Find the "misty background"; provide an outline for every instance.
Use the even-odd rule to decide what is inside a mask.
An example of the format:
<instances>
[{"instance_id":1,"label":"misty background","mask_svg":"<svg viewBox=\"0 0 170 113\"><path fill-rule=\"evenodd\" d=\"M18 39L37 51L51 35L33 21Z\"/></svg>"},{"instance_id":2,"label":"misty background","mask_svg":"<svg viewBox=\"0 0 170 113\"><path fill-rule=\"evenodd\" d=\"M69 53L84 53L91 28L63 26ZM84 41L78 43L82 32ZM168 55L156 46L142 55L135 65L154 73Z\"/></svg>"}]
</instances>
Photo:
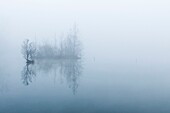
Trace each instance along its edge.
<instances>
[{"instance_id":1,"label":"misty background","mask_svg":"<svg viewBox=\"0 0 170 113\"><path fill-rule=\"evenodd\" d=\"M71 111L79 113L80 111L99 112L110 112L114 111L117 113L139 113L144 111L150 113L150 112L159 113L169 113L170 109L169 97L170 93L170 70L170 31L170 14L170 1L166 0L87 0L83 1L75 0L7 0L3 1L1 0L0 5L0 80L0 96L1 100L0 104L3 112L5 111L10 113L9 105L15 112L27 112L31 109L33 113L37 113L37 110L42 113L51 109L51 112L56 112L55 105L59 108L59 112L66 112ZM71 91L68 88L68 84L64 84L60 85L51 73L51 71L47 71L49 74L44 73L43 66L47 69L49 63L40 65L39 70L43 70L33 81L28 87L24 86L21 79L21 71L25 69L25 60L21 53L21 45L25 39L35 40L40 44L47 42L50 44L54 44L54 39L60 39L63 35L66 36L75 23L78 29L79 39L82 43L83 47L82 56L83 61L82 65L83 69L82 75L78 76L78 80L76 82L79 86L77 90L76 96L73 96ZM50 69L53 70L56 64L53 64ZM68 73L67 68L61 67L66 70L64 73ZM65 63L65 66L70 65L69 63ZM50 106L45 106L46 102ZM21 105L29 105L25 107ZM65 105L67 109L63 108Z\"/></svg>"},{"instance_id":2,"label":"misty background","mask_svg":"<svg viewBox=\"0 0 170 113\"><path fill-rule=\"evenodd\" d=\"M128 1L124 0L117 1L109 0L104 1L100 0L97 1L93 0L80 1L76 0L69 1L67 0L57 0L59 1L51 0L48 1L44 0L7 0L5 1L1 1L0 8L0 16L1 14L0 23L0 32L1 42L0 40L1 47L0 51L5 54L8 51L3 49L15 48L19 51L20 45L25 38L30 38L34 39L36 33L37 40L41 40L45 41L47 40L52 42L54 37L60 37L63 33L67 33L68 30L72 27L74 23L77 23L82 40L86 49L84 50L92 57L99 57L106 58L110 60L117 59L116 61L121 61L141 59L145 60L158 61L166 63L170 56L169 52L170 48L169 43L169 34L170 24L169 20L170 2L167 0L145 0L141 1L129 0Z\"/></svg>"}]
</instances>

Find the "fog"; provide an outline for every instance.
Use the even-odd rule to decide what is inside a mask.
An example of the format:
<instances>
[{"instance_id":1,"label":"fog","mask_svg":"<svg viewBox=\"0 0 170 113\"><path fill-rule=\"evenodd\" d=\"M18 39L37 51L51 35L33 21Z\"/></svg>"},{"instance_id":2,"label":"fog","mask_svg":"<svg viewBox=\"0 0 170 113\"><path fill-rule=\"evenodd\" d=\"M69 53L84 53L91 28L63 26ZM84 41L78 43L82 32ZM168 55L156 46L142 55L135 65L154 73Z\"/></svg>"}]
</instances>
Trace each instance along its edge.
<instances>
[{"instance_id":1,"label":"fog","mask_svg":"<svg viewBox=\"0 0 170 113\"><path fill-rule=\"evenodd\" d=\"M169 69L170 63L170 20L170 1L166 0L87 0L83 1L77 0L1 0L0 5L0 94L0 112L7 113L17 112L18 113L26 113L30 111L33 113L44 113L48 112L55 113L57 112L68 113L72 112L77 113L83 112L88 113L102 112L113 113L113 112L120 113L170 113L169 95L170 93L169 87L170 73ZM21 53L23 41L28 38L31 42L36 42L39 48L44 47L44 44L50 48L56 43L60 45L60 40L67 36L75 24L77 27L78 38L82 45L81 57L81 61L69 58L63 59L56 58L52 60L49 56L45 59L41 60L36 57L34 63L27 64ZM39 52L40 56L48 54L49 48L44 52ZM69 48L66 53L70 52Z\"/></svg>"},{"instance_id":2,"label":"fog","mask_svg":"<svg viewBox=\"0 0 170 113\"><path fill-rule=\"evenodd\" d=\"M64 0L57 0L59 1L51 0L46 1L44 0L8 0L4 1L1 1L0 8L1 20L0 24L1 38L1 45L7 44L12 47L16 46L19 47L22 40L26 38L30 38L34 39L36 33L37 40L44 40L53 41L54 36L60 37L63 33L67 33L67 32L73 25L75 22L78 25L82 39L86 49L84 50L93 56L98 56L107 57L111 59L114 56L119 58L125 56L125 58L132 57L155 57L155 60L159 60L159 58L164 56L169 57L169 34L168 32L170 24L169 21L170 2L167 0L158 0L154 1L150 0L137 1L133 0L122 0L118 1L108 0L105 1L101 0L96 1L92 0L81 1L75 0L70 1Z\"/></svg>"}]
</instances>

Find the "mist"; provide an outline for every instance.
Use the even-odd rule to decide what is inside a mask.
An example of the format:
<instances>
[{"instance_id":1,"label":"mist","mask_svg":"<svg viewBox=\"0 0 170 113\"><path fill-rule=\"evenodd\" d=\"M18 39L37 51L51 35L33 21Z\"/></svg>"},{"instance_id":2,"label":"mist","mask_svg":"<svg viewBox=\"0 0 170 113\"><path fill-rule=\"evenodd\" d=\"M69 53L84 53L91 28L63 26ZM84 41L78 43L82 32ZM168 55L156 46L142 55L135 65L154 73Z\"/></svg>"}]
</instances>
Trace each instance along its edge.
<instances>
[{"instance_id":1,"label":"mist","mask_svg":"<svg viewBox=\"0 0 170 113\"><path fill-rule=\"evenodd\" d=\"M74 0L6 0L0 2L0 83L0 112L7 113L17 112L18 113L44 113L49 112L54 113L58 112L65 113L78 113L82 112L87 113L151 113L170 113L169 95L170 93L169 87L170 61L170 21L170 1L166 0L144 0L140 1L132 0L86 0L84 1ZM78 44L74 47L73 40L73 29L76 24L76 37ZM29 43L24 43L28 39Z\"/></svg>"},{"instance_id":2,"label":"mist","mask_svg":"<svg viewBox=\"0 0 170 113\"><path fill-rule=\"evenodd\" d=\"M94 56L104 55L109 54L114 52L116 56L127 56L126 51L132 56L138 57L139 56L147 56L147 54L151 54L151 56L157 54L157 57L161 57L160 55L165 55L169 57L168 51L169 49L168 40L169 42L169 34L168 32L170 24L169 22L170 16L168 15L170 2L166 0L160 1L154 1L150 0L138 1L131 0L127 1L122 0L120 1L113 1L109 0L103 1L102 0L96 1L89 1L89 0L82 2L76 0L72 1L63 0L61 1L56 1L52 0L48 1L30 0L23 0L25 1L18 0L12 1L8 0L6 1L2 1L0 10L1 18L1 29L1 45L3 45L3 41L8 42L8 44L12 46L14 42L19 46L23 39L28 38L34 39L36 33L37 40L45 40L53 41L54 36L60 37L62 34L67 32L72 27L74 23L77 23L85 46L87 45L86 51L90 52ZM108 50L104 53L100 54L100 49Z\"/></svg>"}]
</instances>

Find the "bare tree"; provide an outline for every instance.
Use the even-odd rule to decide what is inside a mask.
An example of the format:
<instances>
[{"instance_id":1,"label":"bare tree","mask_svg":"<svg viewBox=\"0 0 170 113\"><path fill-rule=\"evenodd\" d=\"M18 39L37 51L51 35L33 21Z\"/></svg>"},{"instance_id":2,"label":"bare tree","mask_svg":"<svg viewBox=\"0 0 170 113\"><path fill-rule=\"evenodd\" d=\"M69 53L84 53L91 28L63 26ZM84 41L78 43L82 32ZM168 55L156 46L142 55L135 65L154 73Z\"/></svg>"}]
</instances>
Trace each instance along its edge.
<instances>
[{"instance_id":1,"label":"bare tree","mask_svg":"<svg viewBox=\"0 0 170 113\"><path fill-rule=\"evenodd\" d=\"M78 38L78 30L76 26L76 24L73 29L71 29L64 41L63 40L60 44L60 50L63 55L60 55L63 57L67 59L69 58L73 59L71 58L76 59L81 58L81 55L82 45L79 39Z\"/></svg>"},{"instance_id":2,"label":"bare tree","mask_svg":"<svg viewBox=\"0 0 170 113\"><path fill-rule=\"evenodd\" d=\"M36 48L35 43L31 42L29 45L29 51L30 59L33 60L35 59L36 53Z\"/></svg>"},{"instance_id":3,"label":"bare tree","mask_svg":"<svg viewBox=\"0 0 170 113\"><path fill-rule=\"evenodd\" d=\"M64 35L60 41L59 42L57 46L56 41L56 39L54 45L47 43L47 42L41 45L37 46L37 50L36 51L36 46L34 42L30 42L27 38L23 43L22 48L22 53L28 64L29 63L34 62L35 56L37 60L38 59L71 59L80 59L82 56L82 45L79 39L78 32L78 28L77 30L76 24L65 37Z\"/></svg>"},{"instance_id":4,"label":"bare tree","mask_svg":"<svg viewBox=\"0 0 170 113\"><path fill-rule=\"evenodd\" d=\"M27 63L31 63L32 62L33 64L35 56L36 52L36 48L34 43L33 42L29 42L29 40L27 39L23 42L22 49L22 53L24 58L26 59Z\"/></svg>"},{"instance_id":5,"label":"bare tree","mask_svg":"<svg viewBox=\"0 0 170 113\"><path fill-rule=\"evenodd\" d=\"M29 46L28 48L29 44L29 40L27 38L23 43L22 47L22 51L21 51L23 55L23 56L27 61L29 58L29 48L28 50Z\"/></svg>"}]
</instances>

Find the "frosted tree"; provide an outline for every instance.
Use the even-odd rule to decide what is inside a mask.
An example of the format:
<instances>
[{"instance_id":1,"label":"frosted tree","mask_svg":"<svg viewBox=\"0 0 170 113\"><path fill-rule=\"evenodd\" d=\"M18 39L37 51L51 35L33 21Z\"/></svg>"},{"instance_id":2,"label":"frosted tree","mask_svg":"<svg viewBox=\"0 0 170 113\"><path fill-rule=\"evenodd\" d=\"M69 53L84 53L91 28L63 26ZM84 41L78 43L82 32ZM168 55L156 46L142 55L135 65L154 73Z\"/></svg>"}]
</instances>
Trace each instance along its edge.
<instances>
[{"instance_id":1,"label":"frosted tree","mask_svg":"<svg viewBox=\"0 0 170 113\"><path fill-rule=\"evenodd\" d=\"M60 49L63 51L64 51L64 57L69 58L75 58L76 59L81 57L81 52L82 46L81 48L81 43L78 38L78 31L76 26L74 26L74 27L68 34L65 40L62 44L64 47Z\"/></svg>"},{"instance_id":2,"label":"frosted tree","mask_svg":"<svg viewBox=\"0 0 170 113\"><path fill-rule=\"evenodd\" d=\"M26 60L27 63L33 63L34 61L35 56L36 52L36 48L34 43L29 41L27 38L23 43L22 48L22 52L23 56Z\"/></svg>"}]
</instances>

